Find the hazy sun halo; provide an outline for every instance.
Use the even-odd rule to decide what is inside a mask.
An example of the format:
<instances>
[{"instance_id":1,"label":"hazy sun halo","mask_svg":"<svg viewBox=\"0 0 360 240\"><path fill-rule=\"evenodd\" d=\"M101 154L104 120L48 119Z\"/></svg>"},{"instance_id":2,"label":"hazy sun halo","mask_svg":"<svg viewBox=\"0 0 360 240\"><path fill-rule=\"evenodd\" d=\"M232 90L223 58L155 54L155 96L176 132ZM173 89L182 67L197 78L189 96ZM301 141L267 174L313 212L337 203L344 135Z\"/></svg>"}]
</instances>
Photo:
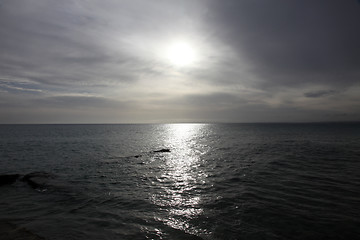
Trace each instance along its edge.
<instances>
[{"instance_id":1,"label":"hazy sun halo","mask_svg":"<svg viewBox=\"0 0 360 240\"><path fill-rule=\"evenodd\" d=\"M194 62L196 59L196 53L194 48L189 44L185 42L176 42L169 46L166 53L167 56L166 56L169 61L172 65L180 67L191 66Z\"/></svg>"}]
</instances>

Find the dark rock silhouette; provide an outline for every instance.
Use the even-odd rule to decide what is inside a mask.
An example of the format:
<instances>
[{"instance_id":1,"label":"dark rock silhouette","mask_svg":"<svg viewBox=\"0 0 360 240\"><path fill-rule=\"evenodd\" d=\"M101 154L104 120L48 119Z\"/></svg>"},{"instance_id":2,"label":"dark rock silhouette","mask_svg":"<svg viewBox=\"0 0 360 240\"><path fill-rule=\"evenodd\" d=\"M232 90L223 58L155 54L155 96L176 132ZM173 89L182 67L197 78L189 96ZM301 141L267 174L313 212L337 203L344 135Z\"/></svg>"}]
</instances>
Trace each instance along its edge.
<instances>
[{"instance_id":1,"label":"dark rock silhouette","mask_svg":"<svg viewBox=\"0 0 360 240\"><path fill-rule=\"evenodd\" d=\"M2 240L45 240L45 239L31 232L25 228L14 224L5 220L0 220L0 235Z\"/></svg>"},{"instance_id":2,"label":"dark rock silhouette","mask_svg":"<svg viewBox=\"0 0 360 240\"><path fill-rule=\"evenodd\" d=\"M169 149L159 149L161 150L156 150L152 152L154 153L158 153L171 152L171 150Z\"/></svg>"},{"instance_id":3,"label":"dark rock silhouette","mask_svg":"<svg viewBox=\"0 0 360 240\"><path fill-rule=\"evenodd\" d=\"M19 174L9 174L5 175L0 175L0 186L8 184L11 184L15 182L20 176Z\"/></svg>"},{"instance_id":4,"label":"dark rock silhouette","mask_svg":"<svg viewBox=\"0 0 360 240\"><path fill-rule=\"evenodd\" d=\"M19 174L12 174L0 175L0 186L14 183L15 182L19 179L21 181L27 184L34 189L41 192L49 190L60 190L67 191L68 189L68 184L64 183L62 180L57 178L57 176L50 173L44 172L34 172L27 174L23 175Z\"/></svg>"},{"instance_id":5,"label":"dark rock silhouette","mask_svg":"<svg viewBox=\"0 0 360 240\"><path fill-rule=\"evenodd\" d=\"M151 151L149 152L145 152L145 153L132 156L130 157L139 158L140 158L144 156L144 155L146 156L150 154L157 153L166 153L171 152L171 150L166 148L163 148L163 149Z\"/></svg>"},{"instance_id":6,"label":"dark rock silhouette","mask_svg":"<svg viewBox=\"0 0 360 240\"><path fill-rule=\"evenodd\" d=\"M46 188L49 184L49 179L53 178L53 175L50 174L45 172L34 172L32 173L26 174L22 179L22 181L27 182L32 188L37 189L42 189Z\"/></svg>"}]
</instances>

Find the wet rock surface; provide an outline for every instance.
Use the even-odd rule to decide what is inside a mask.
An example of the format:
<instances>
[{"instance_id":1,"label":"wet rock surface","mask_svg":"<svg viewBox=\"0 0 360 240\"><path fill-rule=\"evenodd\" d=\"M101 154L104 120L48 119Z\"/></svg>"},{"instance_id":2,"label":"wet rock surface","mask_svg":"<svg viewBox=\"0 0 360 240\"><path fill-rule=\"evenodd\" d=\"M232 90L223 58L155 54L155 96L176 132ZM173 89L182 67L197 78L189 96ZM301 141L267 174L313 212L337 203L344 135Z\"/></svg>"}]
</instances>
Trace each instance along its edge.
<instances>
[{"instance_id":1,"label":"wet rock surface","mask_svg":"<svg viewBox=\"0 0 360 240\"><path fill-rule=\"evenodd\" d=\"M45 239L37 235L22 227L20 227L16 225L4 220L0 220L0 239L3 240L43 240Z\"/></svg>"},{"instance_id":2,"label":"wet rock surface","mask_svg":"<svg viewBox=\"0 0 360 240\"><path fill-rule=\"evenodd\" d=\"M37 189L43 189L49 186L49 181L55 177L49 173L43 172L34 172L32 173L26 174L22 179L22 181L27 182L32 188Z\"/></svg>"},{"instance_id":3,"label":"wet rock surface","mask_svg":"<svg viewBox=\"0 0 360 240\"><path fill-rule=\"evenodd\" d=\"M49 186L53 185L58 183L55 180L55 176L49 173L45 172L34 172L27 174L23 175L19 174L10 174L0 175L0 186L9 185L13 184L14 183L18 180L20 180L26 183L30 186L35 189L45 189Z\"/></svg>"},{"instance_id":4,"label":"wet rock surface","mask_svg":"<svg viewBox=\"0 0 360 240\"><path fill-rule=\"evenodd\" d=\"M171 152L171 150L169 149L163 148L165 149L156 150L152 152L154 153L160 153Z\"/></svg>"},{"instance_id":5,"label":"wet rock surface","mask_svg":"<svg viewBox=\"0 0 360 240\"><path fill-rule=\"evenodd\" d=\"M8 174L4 175L0 175L0 186L14 183L20 176L20 174Z\"/></svg>"}]
</instances>

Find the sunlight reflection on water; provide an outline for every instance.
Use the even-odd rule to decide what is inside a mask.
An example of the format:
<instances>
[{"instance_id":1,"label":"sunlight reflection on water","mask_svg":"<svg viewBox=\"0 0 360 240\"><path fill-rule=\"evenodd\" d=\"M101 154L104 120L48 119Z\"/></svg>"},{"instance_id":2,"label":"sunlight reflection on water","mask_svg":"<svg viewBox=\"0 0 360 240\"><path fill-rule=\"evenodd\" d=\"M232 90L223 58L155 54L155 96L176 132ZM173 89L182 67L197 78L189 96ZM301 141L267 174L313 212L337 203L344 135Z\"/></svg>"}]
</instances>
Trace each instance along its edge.
<instances>
[{"instance_id":1,"label":"sunlight reflection on water","mask_svg":"<svg viewBox=\"0 0 360 240\"><path fill-rule=\"evenodd\" d=\"M206 129L206 125L202 124L170 124L166 126L167 128L167 138L165 142L167 146L171 149L171 153L167 155L160 175L157 181L161 182L162 193L152 197L152 201L156 204L165 208L167 212L167 216L159 220L171 227L192 233L199 231L191 227L190 220L203 213L201 205L201 195L196 190L197 187L206 183L207 174L200 169L201 161L201 155L208 151L207 146L200 143L199 140Z\"/></svg>"}]
</instances>

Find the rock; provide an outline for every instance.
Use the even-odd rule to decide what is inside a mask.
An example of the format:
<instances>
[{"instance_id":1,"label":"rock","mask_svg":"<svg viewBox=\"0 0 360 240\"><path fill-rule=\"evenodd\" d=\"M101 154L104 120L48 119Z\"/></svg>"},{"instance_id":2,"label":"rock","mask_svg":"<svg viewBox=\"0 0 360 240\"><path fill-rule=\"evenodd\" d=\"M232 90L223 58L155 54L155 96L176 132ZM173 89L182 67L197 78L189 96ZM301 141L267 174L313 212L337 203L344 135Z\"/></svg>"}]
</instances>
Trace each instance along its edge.
<instances>
[{"instance_id":1,"label":"rock","mask_svg":"<svg viewBox=\"0 0 360 240\"><path fill-rule=\"evenodd\" d=\"M159 153L170 152L172 151L169 149L161 149L159 150L152 151L155 153Z\"/></svg>"},{"instance_id":2,"label":"rock","mask_svg":"<svg viewBox=\"0 0 360 240\"><path fill-rule=\"evenodd\" d=\"M49 179L53 178L54 177L50 174L45 172L34 172L32 173L26 174L22 179L22 181L27 182L32 188L37 189L41 189L46 188L49 184Z\"/></svg>"},{"instance_id":3,"label":"rock","mask_svg":"<svg viewBox=\"0 0 360 240\"><path fill-rule=\"evenodd\" d=\"M8 184L11 184L15 182L20 176L19 174L10 174L6 175L0 175L0 186Z\"/></svg>"},{"instance_id":4,"label":"rock","mask_svg":"<svg viewBox=\"0 0 360 240\"><path fill-rule=\"evenodd\" d=\"M24 228L3 220L0 220L0 235L2 240L43 240L45 239L35 234Z\"/></svg>"}]
</instances>

